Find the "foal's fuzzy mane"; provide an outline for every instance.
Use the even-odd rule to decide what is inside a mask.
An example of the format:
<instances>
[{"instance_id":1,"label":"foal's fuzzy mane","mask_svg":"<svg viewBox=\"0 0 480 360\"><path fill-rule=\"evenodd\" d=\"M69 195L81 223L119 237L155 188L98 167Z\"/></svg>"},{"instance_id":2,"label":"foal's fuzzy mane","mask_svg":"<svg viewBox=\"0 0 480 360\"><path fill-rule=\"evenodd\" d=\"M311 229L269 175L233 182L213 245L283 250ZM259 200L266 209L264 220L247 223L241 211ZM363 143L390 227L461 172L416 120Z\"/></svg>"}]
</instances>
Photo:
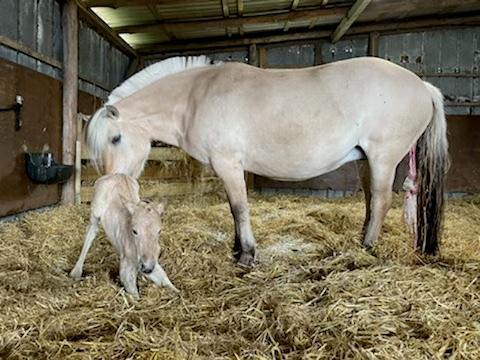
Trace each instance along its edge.
<instances>
[{"instance_id":1,"label":"foal's fuzzy mane","mask_svg":"<svg viewBox=\"0 0 480 360\"><path fill-rule=\"evenodd\" d=\"M194 68L207 66L211 65L211 61L207 56L201 55L203 56L191 57L174 57L152 64L129 78L111 92L108 98L107 105L112 105L160 79L170 75Z\"/></svg>"}]
</instances>

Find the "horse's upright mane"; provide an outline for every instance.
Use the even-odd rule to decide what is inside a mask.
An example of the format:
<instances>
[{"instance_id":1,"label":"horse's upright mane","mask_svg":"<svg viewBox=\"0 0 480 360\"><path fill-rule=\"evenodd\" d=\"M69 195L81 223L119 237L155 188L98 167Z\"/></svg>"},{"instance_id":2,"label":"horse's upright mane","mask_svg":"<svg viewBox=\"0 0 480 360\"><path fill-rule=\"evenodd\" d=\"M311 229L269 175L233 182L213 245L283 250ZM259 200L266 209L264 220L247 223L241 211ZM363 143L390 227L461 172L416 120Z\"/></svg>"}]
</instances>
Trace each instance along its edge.
<instances>
[{"instance_id":1,"label":"horse's upright mane","mask_svg":"<svg viewBox=\"0 0 480 360\"><path fill-rule=\"evenodd\" d=\"M211 64L211 60L206 56L202 55L197 57L177 57L171 58L152 64L129 78L111 92L108 98L107 105L112 105L121 100L127 97L158 80L172 74L193 68L207 66Z\"/></svg>"}]
</instances>

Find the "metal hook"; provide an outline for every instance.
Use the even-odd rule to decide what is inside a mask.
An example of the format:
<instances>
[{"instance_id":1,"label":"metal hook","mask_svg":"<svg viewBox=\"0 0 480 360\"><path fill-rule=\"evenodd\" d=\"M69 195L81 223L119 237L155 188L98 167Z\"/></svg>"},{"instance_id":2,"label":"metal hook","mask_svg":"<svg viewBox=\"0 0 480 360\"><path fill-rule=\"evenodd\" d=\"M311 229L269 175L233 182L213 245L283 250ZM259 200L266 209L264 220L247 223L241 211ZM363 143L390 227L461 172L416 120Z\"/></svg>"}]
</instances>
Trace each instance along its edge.
<instances>
[{"instance_id":1,"label":"metal hook","mask_svg":"<svg viewBox=\"0 0 480 360\"><path fill-rule=\"evenodd\" d=\"M16 95L15 102L15 104L8 108L0 108L0 112L14 111L15 115L15 130L18 131L20 130L23 124L21 117L21 110L23 106L23 97L20 95Z\"/></svg>"}]
</instances>

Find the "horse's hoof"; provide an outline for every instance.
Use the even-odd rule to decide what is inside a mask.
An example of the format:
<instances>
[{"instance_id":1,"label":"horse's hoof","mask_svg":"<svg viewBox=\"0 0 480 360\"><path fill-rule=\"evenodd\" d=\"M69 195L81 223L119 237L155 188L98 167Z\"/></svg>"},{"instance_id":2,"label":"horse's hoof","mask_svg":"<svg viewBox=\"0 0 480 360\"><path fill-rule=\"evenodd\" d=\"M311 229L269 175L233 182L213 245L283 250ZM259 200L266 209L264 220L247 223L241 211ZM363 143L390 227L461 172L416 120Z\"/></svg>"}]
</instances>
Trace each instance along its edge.
<instances>
[{"instance_id":1,"label":"horse's hoof","mask_svg":"<svg viewBox=\"0 0 480 360\"><path fill-rule=\"evenodd\" d=\"M254 252L241 252L237 258L238 262L238 264L242 266L251 267L253 266L255 261L255 257Z\"/></svg>"}]
</instances>

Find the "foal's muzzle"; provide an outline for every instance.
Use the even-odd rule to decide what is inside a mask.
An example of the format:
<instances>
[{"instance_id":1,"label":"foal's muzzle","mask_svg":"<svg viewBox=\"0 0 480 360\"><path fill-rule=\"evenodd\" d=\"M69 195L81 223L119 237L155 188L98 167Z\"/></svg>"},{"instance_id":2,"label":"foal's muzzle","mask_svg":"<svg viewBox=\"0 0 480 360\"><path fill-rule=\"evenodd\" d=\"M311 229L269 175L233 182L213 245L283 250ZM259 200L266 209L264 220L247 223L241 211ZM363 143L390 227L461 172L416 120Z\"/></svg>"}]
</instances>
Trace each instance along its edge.
<instances>
[{"instance_id":1,"label":"foal's muzzle","mask_svg":"<svg viewBox=\"0 0 480 360\"><path fill-rule=\"evenodd\" d=\"M140 268L141 272L145 274L149 274L153 272L155 265L147 265L143 263L142 263Z\"/></svg>"}]
</instances>

